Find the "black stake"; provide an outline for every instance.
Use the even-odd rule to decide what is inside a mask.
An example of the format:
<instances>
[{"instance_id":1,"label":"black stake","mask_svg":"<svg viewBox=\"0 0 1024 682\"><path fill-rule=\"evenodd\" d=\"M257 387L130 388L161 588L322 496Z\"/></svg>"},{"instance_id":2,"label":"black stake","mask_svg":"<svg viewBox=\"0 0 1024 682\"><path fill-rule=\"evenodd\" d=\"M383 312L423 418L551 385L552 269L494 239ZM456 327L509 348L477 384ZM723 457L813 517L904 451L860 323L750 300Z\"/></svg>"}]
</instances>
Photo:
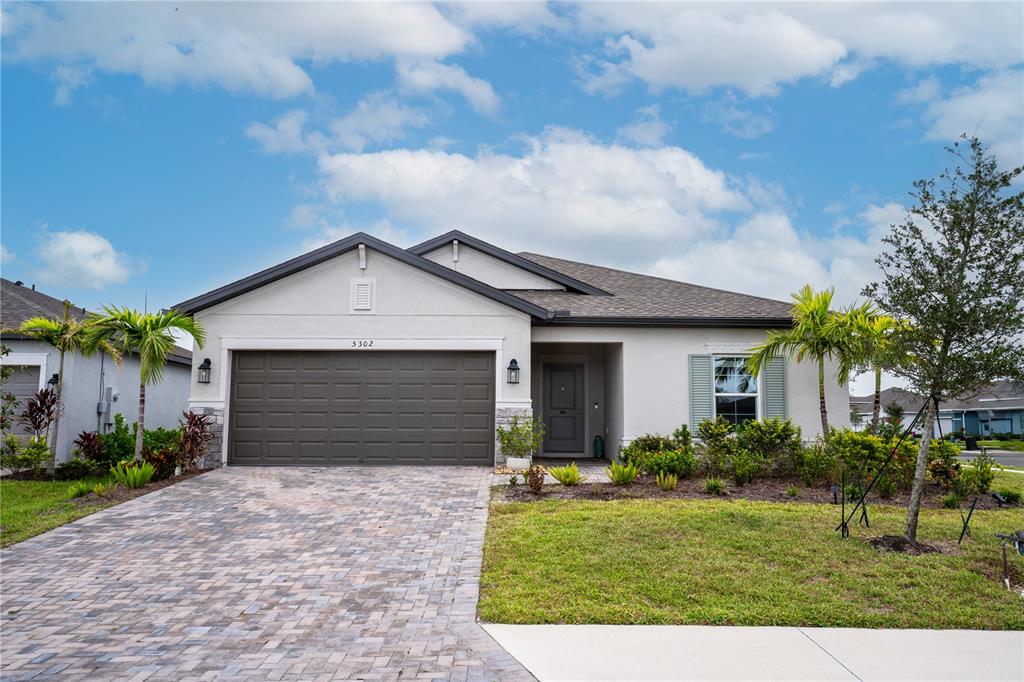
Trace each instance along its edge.
<instances>
[{"instance_id":1,"label":"black stake","mask_svg":"<svg viewBox=\"0 0 1024 682\"><path fill-rule=\"evenodd\" d=\"M836 529L841 531L841 537L845 539L849 537L849 528L845 513L846 491L846 486L845 467L841 474L841 490L840 494L841 498L841 522L839 528Z\"/></svg>"},{"instance_id":2,"label":"black stake","mask_svg":"<svg viewBox=\"0 0 1024 682\"><path fill-rule=\"evenodd\" d=\"M969 524L972 516L977 504L979 497L976 495L973 500L966 517L966 519L961 511L961 516L963 523L962 531L958 540L958 545L960 544L966 535L970 535Z\"/></svg>"}]
</instances>

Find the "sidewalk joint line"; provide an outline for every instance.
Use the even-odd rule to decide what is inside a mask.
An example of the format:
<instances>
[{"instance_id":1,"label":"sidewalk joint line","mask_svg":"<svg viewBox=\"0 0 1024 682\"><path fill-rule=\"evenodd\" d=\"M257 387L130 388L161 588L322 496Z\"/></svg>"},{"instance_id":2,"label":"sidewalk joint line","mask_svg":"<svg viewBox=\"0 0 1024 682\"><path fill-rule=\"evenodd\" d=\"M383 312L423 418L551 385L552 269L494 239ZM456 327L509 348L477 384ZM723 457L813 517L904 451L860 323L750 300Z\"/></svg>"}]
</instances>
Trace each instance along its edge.
<instances>
[{"instance_id":1,"label":"sidewalk joint line","mask_svg":"<svg viewBox=\"0 0 1024 682\"><path fill-rule=\"evenodd\" d=\"M796 630L804 636L822 651L853 676L857 680L860 682L865 682L859 676L820 644L813 638L809 635L801 628L797 626Z\"/></svg>"}]
</instances>

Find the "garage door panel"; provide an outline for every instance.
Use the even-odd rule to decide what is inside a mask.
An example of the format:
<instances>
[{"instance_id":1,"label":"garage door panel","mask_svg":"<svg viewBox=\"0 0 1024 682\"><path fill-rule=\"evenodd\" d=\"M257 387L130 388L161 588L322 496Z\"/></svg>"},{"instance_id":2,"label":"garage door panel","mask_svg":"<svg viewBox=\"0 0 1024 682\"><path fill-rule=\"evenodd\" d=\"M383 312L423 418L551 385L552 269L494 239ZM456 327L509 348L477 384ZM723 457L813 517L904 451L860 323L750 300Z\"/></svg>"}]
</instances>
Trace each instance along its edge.
<instances>
[{"instance_id":1,"label":"garage door panel","mask_svg":"<svg viewBox=\"0 0 1024 682\"><path fill-rule=\"evenodd\" d=\"M447 464L489 464L493 462L494 354L481 352L299 351L242 351L234 352L229 442L229 463L256 465Z\"/></svg>"}]
</instances>

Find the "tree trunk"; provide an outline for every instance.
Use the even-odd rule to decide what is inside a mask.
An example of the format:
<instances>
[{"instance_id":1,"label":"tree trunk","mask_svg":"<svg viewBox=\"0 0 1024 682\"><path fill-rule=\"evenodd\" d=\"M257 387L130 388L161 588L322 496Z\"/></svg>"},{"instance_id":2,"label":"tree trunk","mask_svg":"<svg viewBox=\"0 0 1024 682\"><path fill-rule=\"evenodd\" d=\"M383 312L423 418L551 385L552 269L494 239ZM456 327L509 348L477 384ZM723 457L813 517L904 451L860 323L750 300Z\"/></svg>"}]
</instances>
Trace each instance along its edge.
<instances>
[{"instance_id":1,"label":"tree trunk","mask_svg":"<svg viewBox=\"0 0 1024 682\"><path fill-rule=\"evenodd\" d=\"M822 426L822 437L828 436L829 428L827 413L825 391L825 375L824 360L819 360L818 367L819 401L821 422Z\"/></svg>"},{"instance_id":2,"label":"tree trunk","mask_svg":"<svg viewBox=\"0 0 1024 682\"><path fill-rule=\"evenodd\" d=\"M908 507L905 532L905 538L911 542L916 542L916 538L921 501L924 491L929 451L935 417L933 400L929 398L925 410L922 437L916 464L914 480Z\"/></svg>"},{"instance_id":3,"label":"tree trunk","mask_svg":"<svg viewBox=\"0 0 1024 682\"><path fill-rule=\"evenodd\" d=\"M877 434L880 415L880 405L881 383L882 371L880 366L874 367L874 395L872 416L871 429L872 435Z\"/></svg>"},{"instance_id":4,"label":"tree trunk","mask_svg":"<svg viewBox=\"0 0 1024 682\"><path fill-rule=\"evenodd\" d=\"M52 441L50 445L51 457L47 465L47 473L51 474L55 474L57 448L57 444L59 436L59 426L62 409L62 390L64 374L65 358L65 351L62 350L60 354L58 380L55 388L56 406L56 410L53 422L53 434Z\"/></svg>"},{"instance_id":5,"label":"tree trunk","mask_svg":"<svg viewBox=\"0 0 1024 682\"><path fill-rule=\"evenodd\" d=\"M140 382L139 404L135 448L135 462L142 462L142 455L144 428L145 406L145 396L146 386L144 382Z\"/></svg>"}]
</instances>

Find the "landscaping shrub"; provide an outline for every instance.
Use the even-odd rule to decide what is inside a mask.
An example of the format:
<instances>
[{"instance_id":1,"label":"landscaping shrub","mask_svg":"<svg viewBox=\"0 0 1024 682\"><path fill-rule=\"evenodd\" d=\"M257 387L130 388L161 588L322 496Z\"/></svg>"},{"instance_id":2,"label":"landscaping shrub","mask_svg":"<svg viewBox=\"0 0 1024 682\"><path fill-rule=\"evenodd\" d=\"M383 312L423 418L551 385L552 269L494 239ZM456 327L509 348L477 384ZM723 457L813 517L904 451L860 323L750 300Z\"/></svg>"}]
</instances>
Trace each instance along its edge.
<instances>
[{"instance_id":1,"label":"landscaping shrub","mask_svg":"<svg viewBox=\"0 0 1024 682\"><path fill-rule=\"evenodd\" d=\"M111 475L116 482L127 489L136 489L144 487L152 478L155 472L153 465L146 462L139 464L124 462L120 462L110 470Z\"/></svg>"},{"instance_id":2,"label":"landscaping shrub","mask_svg":"<svg viewBox=\"0 0 1024 682\"><path fill-rule=\"evenodd\" d=\"M6 469L15 474L30 468L29 463L21 455L23 444L23 440L14 434L9 433L3 436L3 440L0 443L0 468Z\"/></svg>"},{"instance_id":3,"label":"landscaping shrub","mask_svg":"<svg viewBox=\"0 0 1024 682\"><path fill-rule=\"evenodd\" d=\"M800 461L802 449L801 431L790 419L770 418L759 421L745 421L737 430L737 441L740 448L745 449L760 456L765 462L770 471L775 474L790 473L795 472Z\"/></svg>"},{"instance_id":4,"label":"landscaping shrub","mask_svg":"<svg viewBox=\"0 0 1024 682\"><path fill-rule=\"evenodd\" d=\"M1021 490L1018 490L1006 488L1002 488L997 491L999 495L1003 497L1007 504L1020 505L1024 496Z\"/></svg>"},{"instance_id":5,"label":"landscaping shrub","mask_svg":"<svg viewBox=\"0 0 1024 682\"><path fill-rule=\"evenodd\" d=\"M526 477L526 482L529 488L535 493L540 493L544 484L545 474L544 468L538 465L533 465L527 470Z\"/></svg>"},{"instance_id":6,"label":"landscaping shrub","mask_svg":"<svg viewBox=\"0 0 1024 682\"><path fill-rule=\"evenodd\" d=\"M886 470L886 475L892 477L893 484L899 489L908 491L912 488L916 467L916 463L918 452L918 444L908 438L899 444L891 462ZM883 451L887 458L898 442L898 437L890 439L883 439L884 446ZM938 443L933 441L929 456L930 460L934 455L931 451Z\"/></svg>"},{"instance_id":7,"label":"landscaping shrub","mask_svg":"<svg viewBox=\"0 0 1024 682\"><path fill-rule=\"evenodd\" d=\"M107 468L111 463L108 457L106 446L106 442L103 436L94 431L82 431L74 441L74 446L73 455L90 461Z\"/></svg>"},{"instance_id":8,"label":"landscaping shrub","mask_svg":"<svg viewBox=\"0 0 1024 682\"><path fill-rule=\"evenodd\" d=\"M684 423L679 426L673 433L673 440L675 441L678 448L689 449L692 445L692 436L690 431L688 425Z\"/></svg>"},{"instance_id":9,"label":"landscaping shrub","mask_svg":"<svg viewBox=\"0 0 1024 682\"><path fill-rule=\"evenodd\" d=\"M156 451L149 450L144 448L143 453L143 461L153 466L154 470L154 480L163 480L174 476L181 459L177 450L163 449Z\"/></svg>"},{"instance_id":10,"label":"landscaping shrub","mask_svg":"<svg viewBox=\"0 0 1024 682\"><path fill-rule=\"evenodd\" d=\"M735 483L740 486L753 481L765 468L766 461L761 454L739 446L734 448L730 454L729 467Z\"/></svg>"},{"instance_id":11,"label":"landscaping shrub","mask_svg":"<svg viewBox=\"0 0 1024 682\"><path fill-rule=\"evenodd\" d=\"M844 465L849 473L848 480L851 475L854 480L866 482L879 470L889 454L882 439L867 432L860 432L846 428L833 430L825 437L825 447L829 452L831 457L836 459Z\"/></svg>"},{"instance_id":12,"label":"landscaping shrub","mask_svg":"<svg viewBox=\"0 0 1024 682\"><path fill-rule=\"evenodd\" d=\"M680 448L651 454L647 459L645 469L646 473L657 476L662 473L669 473L674 475L678 478L686 478L693 475L698 470L698 462L691 449Z\"/></svg>"},{"instance_id":13,"label":"landscaping shrub","mask_svg":"<svg viewBox=\"0 0 1024 682\"><path fill-rule=\"evenodd\" d=\"M834 483L839 480L839 470L841 466L838 460L830 450L826 448L824 442L820 439L813 444L805 447L801 451L800 460L797 466L797 472L806 486L810 487L819 483Z\"/></svg>"},{"instance_id":14,"label":"landscaping shrub","mask_svg":"<svg viewBox=\"0 0 1024 682\"><path fill-rule=\"evenodd\" d=\"M668 492L674 490L677 486L678 482L678 478L675 474L667 472L659 472L656 477L656 481L659 487L664 491Z\"/></svg>"},{"instance_id":15,"label":"landscaping shrub","mask_svg":"<svg viewBox=\"0 0 1024 682\"><path fill-rule=\"evenodd\" d=\"M68 489L68 493L70 497L75 499L83 497L91 492L92 492L94 485L87 482L79 480L71 484Z\"/></svg>"},{"instance_id":16,"label":"landscaping shrub","mask_svg":"<svg viewBox=\"0 0 1024 682\"><path fill-rule=\"evenodd\" d=\"M961 496L956 492L949 492L941 498L942 507L949 509L955 509L961 504L962 500Z\"/></svg>"},{"instance_id":17,"label":"landscaping shrub","mask_svg":"<svg viewBox=\"0 0 1024 682\"><path fill-rule=\"evenodd\" d=\"M789 486L786 491L786 495L791 498L795 498L799 496L799 489L795 486Z\"/></svg>"},{"instance_id":18,"label":"landscaping shrub","mask_svg":"<svg viewBox=\"0 0 1024 682\"><path fill-rule=\"evenodd\" d=\"M92 493L100 497L106 497L115 490L117 483L113 481L102 481L96 483L91 489Z\"/></svg>"},{"instance_id":19,"label":"landscaping shrub","mask_svg":"<svg viewBox=\"0 0 1024 682\"><path fill-rule=\"evenodd\" d=\"M929 457L928 472L933 480L946 490L952 490L957 484L963 467L958 460L959 451L955 446L945 447L934 441L929 447Z\"/></svg>"},{"instance_id":20,"label":"landscaping shrub","mask_svg":"<svg viewBox=\"0 0 1024 682\"><path fill-rule=\"evenodd\" d=\"M134 432L135 428L129 429L123 414L115 414L114 429L102 435L107 462L111 464L134 458L135 438Z\"/></svg>"},{"instance_id":21,"label":"landscaping shrub","mask_svg":"<svg viewBox=\"0 0 1024 682\"><path fill-rule=\"evenodd\" d=\"M715 420L705 419L698 427L698 436L701 442L700 454L704 470L710 476L717 476L728 471L730 459L736 446L736 441L734 437L734 427L730 422L718 416Z\"/></svg>"},{"instance_id":22,"label":"landscaping shrub","mask_svg":"<svg viewBox=\"0 0 1024 682\"><path fill-rule=\"evenodd\" d=\"M213 415L199 414L186 410L179 421L181 425L180 432L179 452L182 469L187 472L196 471L201 460L207 452L208 446L214 437L213 429L215 422Z\"/></svg>"},{"instance_id":23,"label":"landscaping shrub","mask_svg":"<svg viewBox=\"0 0 1024 682\"><path fill-rule=\"evenodd\" d=\"M648 463L653 455L660 452L674 450L678 447L673 439L655 434L645 434L635 438L620 450L619 457L624 463L636 465L642 471L649 471Z\"/></svg>"},{"instance_id":24,"label":"landscaping shrub","mask_svg":"<svg viewBox=\"0 0 1024 682\"><path fill-rule=\"evenodd\" d=\"M179 451L182 432L180 428L169 429L161 427L154 429L146 429L143 434L143 451L148 450L154 452L158 452L162 450L169 450L175 452Z\"/></svg>"},{"instance_id":25,"label":"landscaping shrub","mask_svg":"<svg viewBox=\"0 0 1024 682\"><path fill-rule=\"evenodd\" d=\"M582 477L576 463L572 462L570 465L558 467L549 467L548 472L561 484L565 486L572 486L577 485L582 481Z\"/></svg>"},{"instance_id":26,"label":"landscaping shrub","mask_svg":"<svg viewBox=\"0 0 1024 682\"><path fill-rule=\"evenodd\" d=\"M529 417L514 416L507 427L499 426L496 431L499 442L501 453L507 457L515 457L522 458L530 456L542 446L544 434L544 425L542 421ZM195 423L189 422L185 429L197 427Z\"/></svg>"},{"instance_id":27,"label":"landscaping shrub","mask_svg":"<svg viewBox=\"0 0 1024 682\"><path fill-rule=\"evenodd\" d=\"M96 472L97 468L95 463L87 460L75 457L57 466L55 470L55 477L59 480L70 480L82 478L92 475Z\"/></svg>"},{"instance_id":28,"label":"landscaping shrub","mask_svg":"<svg viewBox=\"0 0 1024 682\"><path fill-rule=\"evenodd\" d=\"M22 447L18 456L21 466L21 470L31 469L35 477L39 477L46 468L52 457L46 438L41 436L32 436Z\"/></svg>"},{"instance_id":29,"label":"landscaping shrub","mask_svg":"<svg viewBox=\"0 0 1024 682\"><path fill-rule=\"evenodd\" d=\"M719 496L725 494L725 485L723 481L714 477L710 477L705 480L704 489L704 494L717 495Z\"/></svg>"},{"instance_id":30,"label":"landscaping shrub","mask_svg":"<svg viewBox=\"0 0 1024 682\"><path fill-rule=\"evenodd\" d=\"M640 472L639 468L636 464L628 463L621 463L613 461L607 469L606 472L610 480L613 484L618 486L631 484L636 479Z\"/></svg>"},{"instance_id":31,"label":"landscaping shrub","mask_svg":"<svg viewBox=\"0 0 1024 682\"><path fill-rule=\"evenodd\" d=\"M519 483L519 478L517 474L513 474L509 476L509 485L512 486L517 486Z\"/></svg>"},{"instance_id":32,"label":"landscaping shrub","mask_svg":"<svg viewBox=\"0 0 1024 682\"><path fill-rule=\"evenodd\" d=\"M876 482L872 490L877 493L880 498L887 499L892 498L896 491L897 487L891 476L887 472Z\"/></svg>"},{"instance_id":33,"label":"landscaping shrub","mask_svg":"<svg viewBox=\"0 0 1024 682\"><path fill-rule=\"evenodd\" d=\"M996 469L998 465L993 458L983 451L973 459L972 464L977 476L977 493L982 494L986 493L990 490L996 474Z\"/></svg>"},{"instance_id":34,"label":"landscaping shrub","mask_svg":"<svg viewBox=\"0 0 1024 682\"><path fill-rule=\"evenodd\" d=\"M22 413L16 417L16 421L32 436L39 438L45 438L50 426L60 413L62 407L58 402L56 392L45 388L38 391L28 400Z\"/></svg>"}]
</instances>

